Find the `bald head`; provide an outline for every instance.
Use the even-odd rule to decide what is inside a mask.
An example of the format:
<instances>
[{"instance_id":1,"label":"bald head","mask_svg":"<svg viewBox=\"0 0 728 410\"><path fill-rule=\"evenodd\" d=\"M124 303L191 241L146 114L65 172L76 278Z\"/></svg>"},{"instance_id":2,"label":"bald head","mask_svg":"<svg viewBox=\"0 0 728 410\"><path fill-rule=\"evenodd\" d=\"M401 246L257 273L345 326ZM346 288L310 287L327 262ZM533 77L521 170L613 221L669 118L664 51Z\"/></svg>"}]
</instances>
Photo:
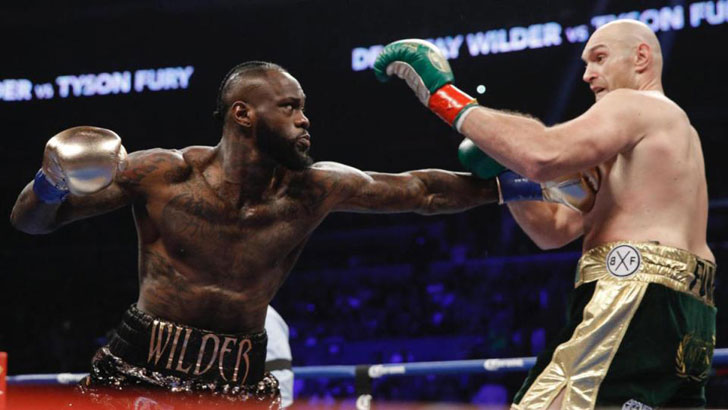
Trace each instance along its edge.
<instances>
[{"instance_id":1,"label":"bald head","mask_svg":"<svg viewBox=\"0 0 728 410\"><path fill-rule=\"evenodd\" d=\"M661 89L662 55L660 44L654 32L644 23L634 20L617 20L602 26L593 33L586 45L581 58L588 64L584 76L584 81L588 82L598 98L605 93L617 88L628 88L641 90L648 89Z\"/></svg>"},{"instance_id":2,"label":"bald head","mask_svg":"<svg viewBox=\"0 0 728 410\"><path fill-rule=\"evenodd\" d=\"M604 41L611 41L621 46L626 53L633 53L642 45L648 46L651 54L653 68L658 76L661 75L662 67L662 53L660 44L656 35L646 24L636 20L616 20L602 26L591 36Z\"/></svg>"}]
</instances>

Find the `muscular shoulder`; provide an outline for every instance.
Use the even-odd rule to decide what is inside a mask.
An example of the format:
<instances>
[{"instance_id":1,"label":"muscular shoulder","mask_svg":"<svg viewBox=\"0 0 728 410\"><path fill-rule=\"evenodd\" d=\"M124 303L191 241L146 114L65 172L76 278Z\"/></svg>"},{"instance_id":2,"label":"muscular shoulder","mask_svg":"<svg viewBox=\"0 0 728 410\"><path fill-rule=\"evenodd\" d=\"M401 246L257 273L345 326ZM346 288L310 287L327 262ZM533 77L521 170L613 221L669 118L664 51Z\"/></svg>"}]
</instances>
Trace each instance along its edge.
<instances>
[{"instance_id":1,"label":"muscular shoulder","mask_svg":"<svg viewBox=\"0 0 728 410\"><path fill-rule=\"evenodd\" d=\"M152 149L136 151L129 154L122 166L122 171L117 175L116 182L123 186L131 188L144 185L153 185L161 183L174 183L186 178L191 169L190 165L186 162L182 151L157 148Z\"/></svg>"},{"instance_id":2,"label":"muscular shoulder","mask_svg":"<svg viewBox=\"0 0 728 410\"><path fill-rule=\"evenodd\" d=\"M676 104L661 93L656 91L643 91L628 89L618 89L609 93L594 105L596 115L602 116L612 122L615 129L631 136L632 146L648 136L658 134L666 130L673 130L689 123L688 119L684 111Z\"/></svg>"},{"instance_id":3,"label":"muscular shoulder","mask_svg":"<svg viewBox=\"0 0 728 410\"><path fill-rule=\"evenodd\" d=\"M333 162L316 162L311 168L312 177L317 181L333 184L338 188L353 187L366 183L373 179L366 173L356 168L344 164Z\"/></svg>"},{"instance_id":4,"label":"muscular shoulder","mask_svg":"<svg viewBox=\"0 0 728 410\"><path fill-rule=\"evenodd\" d=\"M650 121L652 124L656 120L661 119L668 122L670 119L683 120L687 119L683 110L676 104L662 93L657 91L644 91L629 89L617 89L604 96L595 106L600 106L604 108L613 110L624 117L628 117L638 120Z\"/></svg>"},{"instance_id":5,"label":"muscular shoulder","mask_svg":"<svg viewBox=\"0 0 728 410\"><path fill-rule=\"evenodd\" d=\"M335 162L327 161L321 161L323 162L318 162L312 165L311 169L313 172L320 173L333 174L341 176L352 176L366 178L367 174L359 169L343 164Z\"/></svg>"},{"instance_id":6,"label":"muscular shoulder","mask_svg":"<svg viewBox=\"0 0 728 410\"><path fill-rule=\"evenodd\" d=\"M200 170L208 166L214 157L215 151L213 147L207 146L190 146L178 151L181 153L186 165L194 169Z\"/></svg>"},{"instance_id":7,"label":"muscular shoulder","mask_svg":"<svg viewBox=\"0 0 728 410\"><path fill-rule=\"evenodd\" d=\"M307 203L314 204L317 208L322 206L326 209L330 209L363 189L374 180L369 174L353 167L335 162L317 162L304 172L298 173L297 182L290 185L289 193L295 197L304 198Z\"/></svg>"},{"instance_id":8,"label":"muscular shoulder","mask_svg":"<svg viewBox=\"0 0 728 410\"><path fill-rule=\"evenodd\" d=\"M291 188L296 188L291 191L294 195L312 197L316 198L315 202L329 202L334 203L338 200L348 197L374 179L368 174L350 166L334 162L317 162L310 167L307 171L300 173L300 177L297 177L297 183L291 184Z\"/></svg>"}]
</instances>

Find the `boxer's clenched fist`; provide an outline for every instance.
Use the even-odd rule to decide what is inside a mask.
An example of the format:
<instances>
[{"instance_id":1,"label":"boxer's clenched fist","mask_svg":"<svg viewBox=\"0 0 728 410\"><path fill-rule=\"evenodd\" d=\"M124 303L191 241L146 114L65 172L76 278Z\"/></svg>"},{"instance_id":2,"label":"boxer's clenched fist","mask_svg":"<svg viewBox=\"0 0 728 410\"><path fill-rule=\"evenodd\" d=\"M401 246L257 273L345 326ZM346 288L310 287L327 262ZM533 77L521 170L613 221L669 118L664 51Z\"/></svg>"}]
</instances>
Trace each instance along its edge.
<instances>
[{"instance_id":1,"label":"boxer's clenched fist","mask_svg":"<svg viewBox=\"0 0 728 410\"><path fill-rule=\"evenodd\" d=\"M481 178L486 179L493 178L507 169L504 166L488 156L469 139L465 138L461 143L458 150L458 156L459 160L466 170Z\"/></svg>"},{"instance_id":2,"label":"boxer's clenched fist","mask_svg":"<svg viewBox=\"0 0 728 410\"><path fill-rule=\"evenodd\" d=\"M423 104L427 106L450 125L458 128L464 113L469 109L477 106L477 100L452 85L454 77L451 69L447 61L435 44L415 38L397 41L386 45L376 60L374 66L375 75L381 81L387 81L391 75L395 75L405 80Z\"/></svg>"},{"instance_id":3,"label":"boxer's clenched fist","mask_svg":"<svg viewBox=\"0 0 728 410\"><path fill-rule=\"evenodd\" d=\"M101 190L111 184L117 171L126 157L126 151L121 143L121 138L114 132L106 129L86 126L67 129L52 137L47 143L45 148L42 167L36 176L33 188L38 198L45 202L52 203L61 202L69 192L75 195L87 195Z\"/></svg>"}]
</instances>

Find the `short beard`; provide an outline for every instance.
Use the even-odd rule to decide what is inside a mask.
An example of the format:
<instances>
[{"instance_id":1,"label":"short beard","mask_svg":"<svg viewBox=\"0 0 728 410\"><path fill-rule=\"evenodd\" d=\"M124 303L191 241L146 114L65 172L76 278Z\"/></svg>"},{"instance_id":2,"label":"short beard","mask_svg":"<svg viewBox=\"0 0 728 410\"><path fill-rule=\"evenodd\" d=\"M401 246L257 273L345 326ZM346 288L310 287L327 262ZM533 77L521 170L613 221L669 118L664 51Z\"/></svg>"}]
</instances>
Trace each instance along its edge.
<instances>
[{"instance_id":1,"label":"short beard","mask_svg":"<svg viewBox=\"0 0 728 410\"><path fill-rule=\"evenodd\" d=\"M258 146L262 152L268 155L277 162L290 169L296 171L304 170L310 167L313 163L313 159L305 152L299 150L296 140L288 141L262 122L261 122L258 128L257 136Z\"/></svg>"}]
</instances>

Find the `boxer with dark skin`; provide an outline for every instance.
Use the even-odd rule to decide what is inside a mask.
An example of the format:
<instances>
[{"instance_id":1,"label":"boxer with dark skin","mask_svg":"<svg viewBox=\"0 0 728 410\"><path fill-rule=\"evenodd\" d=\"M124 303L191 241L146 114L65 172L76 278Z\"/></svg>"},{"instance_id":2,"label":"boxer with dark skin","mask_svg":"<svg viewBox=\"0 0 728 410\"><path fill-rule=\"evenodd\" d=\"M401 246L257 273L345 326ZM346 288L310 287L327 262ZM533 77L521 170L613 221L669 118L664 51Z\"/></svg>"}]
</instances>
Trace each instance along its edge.
<instances>
[{"instance_id":1,"label":"boxer with dark skin","mask_svg":"<svg viewBox=\"0 0 728 410\"><path fill-rule=\"evenodd\" d=\"M30 183L21 193L10 217L16 228L32 234L48 233L74 221L132 205L139 238L140 309L155 315L197 327L229 332L253 332L262 330L267 306L293 266L314 229L332 212L413 212L428 214L460 212L478 205L497 201L497 190L494 181L477 179L469 175L438 170L426 170L395 174L364 172L338 163L322 162L308 166L311 140L308 130L310 123L304 112L305 96L297 80L281 69L271 68L247 75L245 79L232 78L223 97L229 106L220 143L214 147L193 146L180 150L151 149L130 154L123 170L107 188L88 196L71 196L59 206L43 204L36 199ZM260 139L266 139L265 146L277 152L266 152L260 145ZM100 134L108 130L92 129Z\"/></svg>"},{"instance_id":2,"label":"boxer with dark skin","mask_svg":"<svg viewBox=\"0 0 728 410\"><path fill-rule=\"evenodd\" d=\"M313 163L308 153L311 144L310 123L304 112L306 97L298 81L282 68L267 62L237 66L227 77L220 89L218 112L223 123L222 139L216 147L194 146L179 150L155 149L133 152L118 164L118 171L109 185L92 194L80 195L70 194L61 204L47 204L38 199L31 182L21 193L12 212L11 221L16 228L31 234L49 233L69 223L131 205L139 238L139 310L149 315L189 326L229 334L254 333L263 331L267 306L288 275L315 228L332 212L358 212L381 213L414 212L422 214L454 213L498 200L497 183L465 174L432 169L393 174L366 172L334 162ZM62 132L67 134L116 135L108 130L91 127L77 127Z\"/></svg>"}]
</instances>

